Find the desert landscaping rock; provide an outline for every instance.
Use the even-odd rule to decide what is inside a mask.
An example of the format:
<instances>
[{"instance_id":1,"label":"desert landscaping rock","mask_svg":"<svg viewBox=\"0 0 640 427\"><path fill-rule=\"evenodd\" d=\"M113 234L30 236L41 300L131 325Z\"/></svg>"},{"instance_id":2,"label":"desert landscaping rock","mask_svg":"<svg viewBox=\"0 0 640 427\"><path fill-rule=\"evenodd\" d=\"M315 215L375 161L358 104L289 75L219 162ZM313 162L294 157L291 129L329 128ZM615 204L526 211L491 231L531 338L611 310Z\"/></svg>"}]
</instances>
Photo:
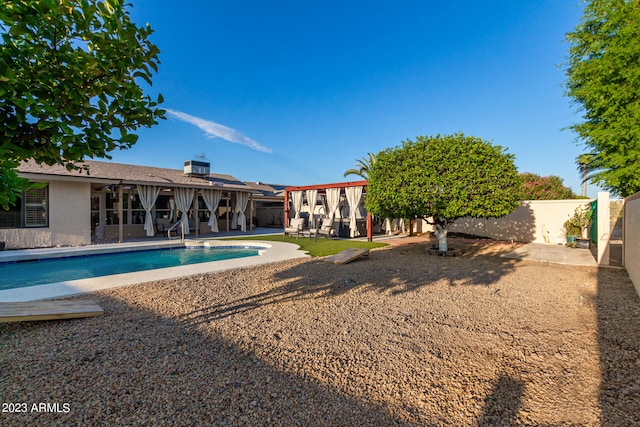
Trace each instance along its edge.
<instances>
[{"instance_id":1,"label":"desert landscaping rock","mask_svg":"<svg viewBox=\"0 0 640 427\"><path fill-rule=\"evenodd\" d=\"M0 422L4 426L34 425L293 426L420 426L533 425L640 426L640 300L624 270L557 265L507 259L497 256L507 245L466 245L460 258L427 256L428 242L372 250L370 258L335 266L315 258L125 287L77 297L94 300L106 310L102 317L73 320L0 325L0 394L3 403L28 403L27 413L2 412ZM33 412L33 403L59 404L60 411Z\"/></svg>"}]
</instances>

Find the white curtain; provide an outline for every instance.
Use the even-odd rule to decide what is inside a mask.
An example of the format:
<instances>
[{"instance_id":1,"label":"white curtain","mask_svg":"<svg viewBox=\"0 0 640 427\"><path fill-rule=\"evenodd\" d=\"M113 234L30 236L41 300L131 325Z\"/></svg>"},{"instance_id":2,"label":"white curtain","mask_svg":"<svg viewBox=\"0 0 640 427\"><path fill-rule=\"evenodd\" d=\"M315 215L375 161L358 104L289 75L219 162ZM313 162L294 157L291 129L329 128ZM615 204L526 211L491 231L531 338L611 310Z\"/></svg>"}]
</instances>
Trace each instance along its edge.
<instances>
[{"instance_id":1,"label":"white curtain","mask_svg":"<svg viewBox=\"0 0 640 427\"><path fill-rule=\"evenodd\" d=\"M295 213L294 218L300 218L300 213L302 209L303 201L303 192L301 191L294 191L292 192L291 193L293 206L294 215Z\"/></svg>"},{"instance_id":2,"label":"white curtain","mask_svg":"<svg viewBox=\"0 0 640 427\"><path fill-rule=\"evenodd\" d=\"M208 224L211 228L211 232L219 232L217 220L217 209L222 196L222 190L202 190L202 196L205 203L210 214Z\"/></svg>"},{"instance_id":3,"label":"white curtain","mask_svg":"<svg viewBox=\"0 0 640 427\"><path fill-rule=\"evenodd\" d=\"M175 191L175 199L176 205L178 210L182 213L181 218L184 228L184 233L185 235L189 234L189 226L188 213L187 213L191 206L195 192L194 189L181 188L177 188Z\"/></svg>"},{"instance_id":4,"label":"white curtain","mask_svg":"<svg viewBox=\"0 0 640 427\"><path fill-rule=\"evenodd\" d=\"M350 237L355 237L359 236L359 234L356 223L358 210L362 197L363 187L359 186L357 187L349 187L345 188L346 198L347 196L347 202L349 206L350 232Z\"/></svg>"},{"instance_id":5,"label":"white curtain","mask_svg":"<svg viewBox=\"0 0 640 427\"><path fill-rule=\"evenodd\" d=\"M314 215L317 198L317 190L306 190L307 201L308 203L310 215L309 218L309 227L311 228L315 228L315 219Z\"/></svg>"},{"instance_id":6,"label":"white curtain","mask_svg":"<svg viewBox=\"0 0 640 427\"><path fill-rule=\"evenodd\" d=\"M139 197L142 205L146 212L145 218L144 227L147 236L155 236L155 231L151 211L153 208L160 191L160 188L155 186L150 186L138 185L137 188Z\"/></svg>"},{"instance_id":7,"label":"white curtain","mask_svg":"<svg viewBox=\"0 0 640 427\"><path fill-rule=\"evenodd\" d=\"M328 216L332 221L335 217L335 212L338 208L340 203L340 188L330 188L326 190L326 196L328 208Z\"/></svg>"},{"instance_id":8,"label":"white curtain","mask_svg":"<svg viewBox=\"0 0 640 427\"><path fill-rule=\"evenodd\" d=\"M169 202L170 213L169 218L169 222L172 223L176 217L176 208L175 199L174 197L170 197Z\"/></svg>"},{"instance_id":9,"label":"white curtain","mask_svg":"<svg viewBox=\"0 0 640 427\"><path fill-rule=\"evenodd\" d=\"M236 195L235 213L237 213L237 220L240 224L240 227L243 232L246 232L246 217L245 212L248 202L250 193L244 192L237 192Z\"/></svg>"}]
</instances>

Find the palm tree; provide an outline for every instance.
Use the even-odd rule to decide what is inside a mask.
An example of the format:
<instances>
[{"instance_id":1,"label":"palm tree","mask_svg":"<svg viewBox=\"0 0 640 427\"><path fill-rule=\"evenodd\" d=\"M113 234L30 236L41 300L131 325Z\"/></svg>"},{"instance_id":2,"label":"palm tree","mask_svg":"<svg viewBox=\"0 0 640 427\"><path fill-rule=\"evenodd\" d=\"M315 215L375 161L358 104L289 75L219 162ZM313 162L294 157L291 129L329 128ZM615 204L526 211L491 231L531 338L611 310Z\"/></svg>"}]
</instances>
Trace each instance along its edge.
<instances>
[{"instance_id":1,"label":"palm tree","mask_svg":"<svg viewBox=\"0 0 640 427\"><path fill-rule=\"evenodd\" d=\"M376 155L368 152L369 159L363 158L356 161L356 168L349 169L345 172L343 176L346 177L349 175L357 175L365 179L368 179L368 173L371 168L376 160Z\"/></svg>"},{"instance_id":2,"label":"palm tree","mask_svg":"<svg viewBox=\"0 0 640 427\"><path fill-rule=\"evenodd\" d=\"M587 182L593 179L595 175L599 169L597 161L598 161L596 153L586 153L579 155L576 159L576 163L578 171L582 174L582 196L587 196Z\"/></svg>"}]
</instances>

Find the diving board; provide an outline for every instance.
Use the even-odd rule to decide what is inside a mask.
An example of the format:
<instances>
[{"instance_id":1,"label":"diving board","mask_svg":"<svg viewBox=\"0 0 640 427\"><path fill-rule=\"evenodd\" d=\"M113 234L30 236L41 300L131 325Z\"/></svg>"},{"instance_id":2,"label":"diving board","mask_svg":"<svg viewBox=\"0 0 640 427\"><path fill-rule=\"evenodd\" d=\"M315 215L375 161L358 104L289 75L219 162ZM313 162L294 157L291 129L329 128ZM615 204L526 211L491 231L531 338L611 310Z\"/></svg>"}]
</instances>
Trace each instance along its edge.
<instances>
[{"instance_id":1,"label":"diving board","mask_svg":"<svg viewBox=\"0 0 640 427\"><path fill-rule=\"evenodd\" d=\"M369 249L359 248L350 248L330 257L323 259L327 262L330 262L336 264L345 264L350 262L360 257L369 256Z\"/></svg>"},{"instance_id":2,"label":"diving board","mask_svg":"<svg viewBox=\"0 0 640 427\"><path fill-rule=\"evenodd\" d=\"M93 301L89 300L52 300L48 301L16 302L0 302L0 323L27 321L50 320L66 319L99 316L103 314L104 310Z\"/></svg>"}]
</instances>

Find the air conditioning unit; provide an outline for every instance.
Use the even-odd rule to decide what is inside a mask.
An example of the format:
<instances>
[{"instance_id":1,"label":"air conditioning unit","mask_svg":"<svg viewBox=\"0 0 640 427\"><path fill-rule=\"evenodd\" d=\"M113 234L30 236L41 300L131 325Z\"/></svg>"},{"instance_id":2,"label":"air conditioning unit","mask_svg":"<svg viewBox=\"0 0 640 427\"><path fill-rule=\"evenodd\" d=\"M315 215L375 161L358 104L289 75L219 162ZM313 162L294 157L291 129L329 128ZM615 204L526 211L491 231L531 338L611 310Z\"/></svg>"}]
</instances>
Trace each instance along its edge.
<instances>
[{"instance_id":1,"label":"air conditioning unit","mask_svg":"<svg viewBox=\"0 0 640 427\"><path fill-rule=\"evenodd\" d=\"M190 160L184 162L184 174L190 176L208 176L210 173L210 163L208 162Z\"/></svg>"}]
</instances>

